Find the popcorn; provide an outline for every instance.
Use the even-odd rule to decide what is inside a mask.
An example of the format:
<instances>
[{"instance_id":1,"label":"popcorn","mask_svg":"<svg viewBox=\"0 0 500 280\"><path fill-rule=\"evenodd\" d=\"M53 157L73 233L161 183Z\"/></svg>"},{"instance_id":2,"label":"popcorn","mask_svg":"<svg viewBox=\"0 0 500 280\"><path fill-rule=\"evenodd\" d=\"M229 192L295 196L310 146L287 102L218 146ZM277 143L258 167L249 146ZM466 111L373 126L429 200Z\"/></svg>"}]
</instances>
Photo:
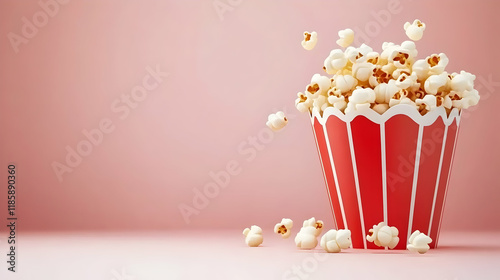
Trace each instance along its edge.
<instances>
[{"instance_id":1,"label":"popcorn","mask_svg":"<svg viewBox=\"0 0 500 280\"><path fill-rule=\"evenodd\" d=\"M422 233L418 230L416 230L416 231L412 233L409 239L409 244L407 244L407 249L412 252L417 252L421 254L423 254L427 252L430 248L428 244L432 242L432 239L423 233Z\"/></svg>"},{"instance_id":2,"label":"popcorn","mask_svg":"<svg viewBox=\"0 0 500 280\"><path fill-rule=\"evenodd\" d=\"M303 112L301 113L306 112L313 106L313 101L312 99L307 97L306 95L301 92L300 91L297 95L298 97L295 102L295 105L298 111Z\"/></svg>"},{"instance_id":3,"label":"popcorn","mask_svg":"<svg viewBox=\"0 0 500 280\"><path fill-rule=\"evenodd\" d=\"M262 229L261 228L255 225L254 225L250 227L252 228L245 228L243 232L243 235L245 235L245 242L248 246L252 247L256 247L263 243Z\"/></svg>"},{"instance_id":4,"label":"popcorn","mask_svg":"<svg viewBox=\"0 0 500 280\"><path fill-rule=\"evenodd\" d=\"M400 44L389 42L384 42L380 53L375 51L368 45L362 44L358 47L349 45L353 42L354 31L348 29L339 31L340 39L336 42L346 50L333 49L323 63L323 68L327 74L331 76L314 75L304 93L298 93L295 103L298 110L302 112L311 112L315 107L320 113L331 106L346 114L352 111L370 109L382 114L392 107L402 104L407 104L419 111L422 115L439 107L444 107L449 115L452 108L464 109L477 104L479 100L479 94L474 88L475 75L463 71L456 73L450 74L444 70L450 61L444 53L433 54L423 59L417 59L418 52L414 41L420 40L426 27L424 23L417 19L413 23L407 22L404 27L406 34L411 40L404 41ZM317 36L315 32L310 33L306 32L303 44L315 44ZM366 94L356 93L356 89L362 89L366 92L374 93L375 99L361 100Z\"/></svg>"},{"instance_id":5,"label":"popcorn","mask_svg":"<svg viewBox=\"0 0 500 280\"><path fill-rule=\"evenodd\" d=\"M280 130L284 127L285 127L288 122L288 121L283 112L282 111L278 111L278 112L274 114L270 114L268 117L268 122L267 120L266 125L274 131L276 131Z\"/></svg>"},{"instance_id":6,"label":"popcorn","mask_svg":"<svg viewBox=\"0 0 500 280\"><path fill-rule=\"evenodd\" d=\"M372 75L374 66L372 63L366 62L357 62L359 63L354 63L352 67L352 74L357 80L361 82L365 82L369 80L369 79Z\"/></svg>"},{"instance_id":7,"label":"popcorn","mask_svg":"<svg viewBox=\"0 0 500 280\"><path fill-rule=\"evenodd\" d=\"M477 104L480 98L480 97L477 90L473 89L474 90L464 92L461 97L456 93L453 94L451 98L452 102L452 106L457 108L460 109L466 109L469 107Z\"/></svg>"},{"instance_id":8,"label":"popcorn","mask_svg":"<svg viewBox=\"0 0 500 280\"><path fill-rule=\"evenodd\" d=\"M382 71L382 66L378 65L377 65L373 68L371 77L369 79L369 83L371 87L375 87L382 83L387 83L391 80L392 76L387 72L383 70Z\"/></svg>"},{"instance_id":9,"label":"popcorn","mask_svg":"<svg viewBox=\"0 0 500 280\"><path fill-rule=\"evenodd\" d=\"M374 242L376 246L384 247L388 247L392 249L397 245L399 241L398 232L397 228L387 226L384 222L380 222L378 225L374 225L372 229L368 231L373 234L367 235L366 239L370 242Z\"/></svg>"},{"instance_id":10,"label":"popcorn","mask_svg":"<svg viewBox=\"0 0 500 280\"><path fill-rule=\"evenodd\" d=\"M289 237L291 233L291 229L293 226L293 222L291 219L283 218L280 223L277 223L274 228L274 232L280 234L281 234L282 238L287 238Z\"/></svg>"},{"instance_id":11,"label":"popcorn","mask_svg":"<svg viewBox=\"0 0 500 280\"><path fill-rule=\"evenodd\" d=\"M436 106L442 106L446 108L447 109L451 109L451 108L453 105L452 101L449 95L444 95L446 96L436 96Z\"/></svg>"},{"instance_id":12,"label":"popcorn","mask_svg":"<svg viewBox=\"0 0 500 280\"><path fill-rule=\"evenodd\" d=\"M347 104L346 99L336 87L333 88L328 91L328 102L334 106L332 107L334 107L342 111L345 109Z\"/></svg>"},{"instance_id":13,"label":"popcorn","mask_svg":"<svg viewBox=\"0 0 500 280\"><path fill-rule=\"evenodd\" d=\"M452 91L461 92L470 91L473 89L474 85L474 81L476 77L476 76L470 73L461 70L460 74L457 74L452 77L450 85Z\"/></svg>"},{"instance_id":14,"label":"popcorn","mask_svg":"<svg viewBox=\"0 0 500 280\"><path fill-rule=\"evenodd\" d=\"M423 81L429 76L430 66L426 59L421 59L416 61L415 61L412 66L412 74L415 73L418 79L418 80Z\"/></svg>"},{"instance_id":15,"label":"popcorn","mask_svg":"<svg viewBox=\"0 0 500 280\"><path fill-rule=\"evenodd\" d=\"M373 49L365 44L362 44L359 48L349 47L346 49L345 54L348 60L354 63L358 61L362 61L366 60L365 56L374 51L373 50Z\"/></svg>"},{"instance_id":16,"label":"popcorn","mask_svg":"<svg viewBox=\"0 0 500 280\"><path fill-rule=\"evenodd\" d=\"M311 80L311 83L307 86L306 91L306 96L309 98L314 99L318 97L320 95L325 95L330 88L331 86L331 79L325 76L321 76L320 74L314 74Z\"/></svg>"},{"instance_id":17,"label":"popcorn","mask_svg":"<svg viewBox=\"0 0 500 280\"><path fill-rule=\"evenodd\" d=\"M340 46L345 48L347 47L353 42L354 38L354 34L353 30L349 29L339 30L338 34L340 38L335 42Z\"/></svg>"},{"instance_id":18,"label":"popcorn","mask_svg":"<svg viewBox=\"0 0 500 280\"><path fill-rule=\"evenodd\" d=\"M304 221L303 223L303 227L311 226L315 228L315 236L319 236L321 234L323 227L323 221L319 220L317 220L313 217L309 219Z\"/></svg>"},{"instance_id":19,"label":"popcorn","mask_svg":"<svg viewBox=\"0 0 500 280\"><path fill-rule=\"evenodd\" d=\"M426 60L429 66L429 74L433 75L437 75L443 73L445 68L448 64L449 60L445 54L444 53L440 53L439 55L434 54L430 56L427 57Z\"/></svg>"},{"instance_id":20,"label":"popcorn","mask_svg":"<svg viewBox=\"0 0 500 280\"><path fill-rule=\"evenodd\" d=\"M314 32L308 33L310 32L304 32L304 38L302 42L301 43L304 49L308 50L312 50L315 46L317 43L317 33L313 31Z\"/></svg>"},{"instance_id":21,"label":"popcorn","mask_svg":"<svg viewBox=\"0 0 500 280\"><path fill-rule=\"evenodd\" d=\"M319 108L321 112L325 110L329 105L328 100L326 96L320 95L318 98L314 99L313 104L314 107Z\"/></svg>"},{"instance_id":22,"label":"popcorn","mask_svg":"<svg viewBox=\"0 0 500 280\"><path fill-rule=\"evenodd\" d=\"M403 71L402 71L400 75L396 78L395 84L398 88L402 89L406 89L410 88L414 90L419 88L420 84L420 83L417 82L418 78L416 74L416 73L409 74L409 72ZM394 72L393 75L394 77Z\"/></svg>"},{"instance_id":23,"label":"popcorn","mask_svg":"<svg viewBox=\"0 0 500 280\"><path fill-rule=\"evenodd\" d=\"M432 95L427 95L421 99L416 99L415 104L425 108L426 112L433 110L437 107L437 100L436 96ZM419 110L423 110L422 108Z\"/></svg>"},{"instance_id":24,"label":"popcorn","mask_svg":"<svg viewBox=\"0 0 500 280\"><path fill-rule=\"evenodd\" d=\"M358 110L364 107L370 107L370 103L376 102L375 101L375 93L373 89L369 88L365 88L357 87L349 98L349 102L345 111L346 114L351 111Z\"/></svg>"},{"instance_id":25,"label":"popcorn","mask_svg":"<svg viewBox=\"0 0 500 280\"><path fill-rule=\"evenodd\" d=\"M398 68L408 68L408 67L411 63L418 53L415 46L414 42L410 41L404 41L401 46L393 47L387 58L388 62L392 63Z\"/></svg>"},{"instance_id":26,"label":"popcorn","mask_svg":"<svg viewBox=\"0 0 500 280\"><path fill-rule=\"evenodd\" d=\"M380 114L382 114L389 109L389 105L387 104L376 104L371 108L375 111Z\"/></svg>"},{"instance_id":27,"label":"popcorn","mask_svg":"<svg viewBox=\"0 0 500 280\"><path fill-rule=\"evenodd\" d=\"M448 73L444 72L440 73L442 74L437 75L433 75L429 76L425 82L424 86L426 93L434 95L443 90L444 90L445 85L446 87L449 80L448 77Z\"/></svg>"},{"instance_id":28,"label":"popcorn","mask_svg":"<svg viewBox=\"0 0 500 280\"><path fill-rule=\"evenodd\" d=\"M376 52L372 51L368 53L363 57L365 57L365 61L372 64L376 65L378 63L380 55Z\"/></svg>"},{"instance_id":29,"label":"popcorn","mask_svg":"<svg viewBox=\"0 0 500 280\"><path fill-rule=\"evenodd\" d=\"M378 85L374 88L375 97L375 101L378 103L388 103L395 94L400 91L400 87L396 86L396 82L393 80L389 80L388 83L382 83Z\"/></svg>"},{"instance_id":30,"label":"popcorn","mask_svg":"<svg viewBox=\"0 0 500 280\"><path fill-rule=\"evenodd\" d=\"M412 23L408 22L407 21L404 25L404 29L408 38L409 38L414 41L417 41L421 39L426 26L425 25L424 23L417 19Z\"/></svg>"},{"instance_id":31,"label":"popcorn","mask_svg":"<svg viewBox=\"0 0 500 280\"><path fill-rule=\"evenodd\" d=\"M337 75L334 77L335 83L335 87L343 93L345 93L351 91L358 84L358 80L356 79L351 75Z\"/></svg>"},{"instance_id":32,"label":"popcorn","mask_svg":"<svg viewBox=\"0 0 500 280\"><path fill-rule=\"evenodd\" d=\"M325 59L323 69L329 74L334 74L343 69L346 65L348 61L343 51L339 49L335 49L331 51L329 56Z\"/></svg>"},{"instance_id":33,"label":"popcorn","mask_svg":"<svg viewBox=\"0 0 500 280\"><path fill-rule=\"evenodd\" d=\"M297 235L296 234L295 240L296 246L300 248L301 249L314 249L317 245L318 243L316 233L316 228L312 226L305 226L307 227L302 227Z\"/></svg>"},{"instance_id":34,"label":"popcorn","mask_svg":"<svg viewBox=\"0 0 500 280\"><path fill-rule=\"evenodd\" d=\"M389 106L392 107L396 105L403 104L411 105L411 106L417 108L415 109L420 109L412 99L408 97L410 93L406 90L402 89L396 93L389 101Z\"/></svg>"},{"instance_id":35,"label":"popcorn","mask_svg":"<svg viewBox=\"0 0 500 280\"><path fill-rule=\"evenodd\" d=\"M339 253L343 249L348 249L351 245L351 234L350 230L334 230L332 229L323 235L320 242L320 246L326 251L330 253Z\"/></svg>"}]
</instances>

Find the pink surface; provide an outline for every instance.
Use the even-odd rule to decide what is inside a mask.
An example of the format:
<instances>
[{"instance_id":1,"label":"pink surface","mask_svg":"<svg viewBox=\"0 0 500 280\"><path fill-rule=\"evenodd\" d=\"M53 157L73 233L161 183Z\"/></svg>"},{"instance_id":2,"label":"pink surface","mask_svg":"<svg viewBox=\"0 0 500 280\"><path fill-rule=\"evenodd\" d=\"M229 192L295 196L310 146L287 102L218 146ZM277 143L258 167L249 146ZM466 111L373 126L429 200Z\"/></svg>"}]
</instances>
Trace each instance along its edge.
<instances>
[{"instance_id":1,"label":"pink surface","mask_svg":"<svg viewBox=\"0 0 500 280\"><path fill-rule=\"evenodd\" d=\"M308 116L297 113L293 103L297 92L303 90L313 73L320 72L324 58L335 45L338 30L350 27L377 51L384 41L400 42L406 39L402 25L419 17L427 26L423 39L417 43L420 57L444 51L450 59L449 72L464 70L477 74L476 86L482 96L479 105L463 115L444 213L443 230L457 229L500 230L500 215L498 169L500 165L498 113L500 79L497 29L500 23L497 13L500 3L496 1L411 1L230 1L234 5L220 16L214 6L220 1L69 1L44 22L38 1L2 0L0 4L0 127L0 167L6 169L7 163L14 162L18 168L18 214L22 222L22 231L73 230L131 230L201 228L243 228L252 224L270 227L285 216L300 221L313 216L326 220L331 219L331 212ZM291 122L282 132L272 134L265 127L267 114L284 108ZM14 49L7 34L23 34L23 17L32 22L34 14L40 27ZM59 179L53 168L54 162L65 163L69 150L81 149L86 155L80 160L70 157L73 167ZM300 45L304 30L319 32L319 41L315 50L307 52ZM4 221L6 203L3 188L0 192L0 220ZM195 214L184 219L178 207ZM88 133L95 144L89 145ZM201 197L203 190L209 197Z\"/></svg>"},{"instance_id":2,"label":"pink surface","mask_svg":"<svg viewBox=\"0 0 500 280\"><path fill-rule=\"evenodd\" d=\"M245 246L241 231L230 230L220 231L194 231L143 232L122 234L116 232L61 234L27 234L19 237L23 244L19 251L22 260L17 273L7 273L5 269L0 269L0 279L19 280L45 279L98 280L157 280L226 279L231 280L274 279L278 280L317 279L435 279L443 280L468 279L497 279L500 272L498 261L500 257L500 244L498 240L498 233L478 232L443 232L440 249L432 250L423 255L406 251L347 249L338 254L329 254L319 248L312 250L298 250L291 239L284 239L274 234L265 235L262 247L252 248ZM264 234L270 230L265 228Z\"/></svg>"}]
</instances>

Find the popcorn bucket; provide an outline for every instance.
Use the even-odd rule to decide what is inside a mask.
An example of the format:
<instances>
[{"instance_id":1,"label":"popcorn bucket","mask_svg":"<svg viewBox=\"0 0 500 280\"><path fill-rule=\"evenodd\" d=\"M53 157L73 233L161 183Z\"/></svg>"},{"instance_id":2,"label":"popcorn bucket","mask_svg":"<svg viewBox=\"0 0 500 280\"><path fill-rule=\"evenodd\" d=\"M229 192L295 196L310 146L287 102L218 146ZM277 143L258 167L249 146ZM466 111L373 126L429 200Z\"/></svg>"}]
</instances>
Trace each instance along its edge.
<instances>
[{"instance_id":1,"label":"popcorn bucket","mask_svg":"<svg viewBox=\"0 0 500 280\"><path fill-rule=\"evenodd\" d=\"M378 247L365 239L372 226L384 221L387 225L397 227L400 240L395 249L405 249L412 231L419 230L432 238L431 248L436 248L438 240L460 118L459 109L453 109L448 117L444 108L440 107L422 116L414 107L401 104L391 108L382 115L368 108L356 111L345 115L336 108L329 107L320 115L316 108L311 112L311 120L336 228L351 230L352 246L356 248L374 249Z\"/></svg>"}]
</instances>

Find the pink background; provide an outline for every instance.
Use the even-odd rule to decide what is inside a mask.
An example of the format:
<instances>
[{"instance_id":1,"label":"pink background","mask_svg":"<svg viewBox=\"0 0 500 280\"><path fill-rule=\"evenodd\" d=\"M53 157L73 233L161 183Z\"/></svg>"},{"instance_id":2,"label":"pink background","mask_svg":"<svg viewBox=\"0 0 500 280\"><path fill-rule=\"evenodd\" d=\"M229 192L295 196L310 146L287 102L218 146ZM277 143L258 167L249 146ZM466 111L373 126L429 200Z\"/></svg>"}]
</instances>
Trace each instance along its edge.
<instances>
[{"instance_id":1,"label":"pink background","mask_svg":"<svg viewBox=\"0 0 500 280\"><path fill-rule=\"evenodd\" d=\"M314 216L332 224L323 178L308 117L297 112L294 107L295 94L304 89L313 73L320 72L324 58L335 45L338 30L352 27L355 31L370 28L369 45L379 51L383 41L401 42L406 39L402 24L417 18L428 24L423 39L417 43L420 57L444 51L450 59L449 72L464 70L500 82L497 28L500 23L497 13L500 4L496 1L397 1L399 12L391 14L387 23L376 19L387 10L388 1L232 1L234 7L219 17L211 1L73 1L61 6L59 12L15 53L7 36L10 31L21 35L22 17L30 19L41 9L37 1L1 0L0 5L0 139L0 166L4 171L9 162L15 162L18 170L18 215L22 220L22 231L75 230L137 230L187 228L243 228L252 224L269 227L285 216L298 221ZM498 178L500 133L498 129L498 84L481 86L482 99L479 105L466 113L462 120L445 212L443 230L500 230L500 187ZM97 128L102 118L110 118L116 127L71 173L64 174L62 183L58 180L51 166L53 161L64 162L67 145L74 148L84 137L81 130ZM208 172L223 170L232 159L240 164L241 174L231 177L230 183L186 224L178 209L180 203L191 204L195 189L201 190L211 179ZM109 108L112 103L141 83L147 66L156 67L171 74L123 120ZM249 162L246 155L238 152L238 145L249 148L248 139L264 132L267 114L286 108L290 123ZM305 51L300 44L304 30L319 32L319 43L313 51ZM4 218L6 208L5 187L0 192L0 218Z\"/></svg>"}]
</instances>

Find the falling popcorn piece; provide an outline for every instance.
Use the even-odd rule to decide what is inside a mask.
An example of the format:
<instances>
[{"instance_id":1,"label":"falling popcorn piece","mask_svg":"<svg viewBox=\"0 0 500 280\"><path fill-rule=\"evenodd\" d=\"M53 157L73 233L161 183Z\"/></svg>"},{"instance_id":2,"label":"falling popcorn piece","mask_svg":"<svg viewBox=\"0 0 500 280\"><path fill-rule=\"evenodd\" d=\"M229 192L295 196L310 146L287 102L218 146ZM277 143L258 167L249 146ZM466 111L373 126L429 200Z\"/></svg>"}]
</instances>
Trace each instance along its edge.
<instances>
[{"instance_id":1,"label":"falling popcorn piece","mask_svg":"<svg viewBox=\"0 0 500 280\"><path fill-rule=\"evenodd\" d=\"M262 229L261 228L255 225L254 225L250 227L252 228L245 228L243 232L243 235L245 235L245 242L248 246L252 247L256 247L263 243Z\"/></svg>"},{"instance_id":2,"label":"falling popcorn piece","mask_svg":"<svg viewBox=\"0 0 500 280\"><path fill-rule=\"evenodd\" d=\"M398 244L399 240L398 234L399 232L396 227L387 226L384 222L380 222L378 225L374 225L369 231L372 235L367 235L366 239L370 242L374 242L374 244L380 247L388 247L392 249Z\"/></svg>"},{"instance_id":3,"label":"falling popcorn piece","mask_svg":"<svg viewBox=\"0 0 500 280\"><path fill-rule=\"evenodd\" d=\"M409 239L409 244L407 244L407 249L412 252L419 252L417 253L423 254L427 252L430 248L428 244L432 242L432 239L428 236L418 230L416 230L416 231L412 233Z\"/></svg>"},{"instance_id":4,"label":"falling popcorn piece","mask_svg":"<svg viewBox=\"0 0 500 280\"><path fill-rule=\"evenodd\" d=\"M408 38L409 38L414 41L417 41L421 39L426 26L425 27L425 23L421 22L420 20L416 19L413 23L407 22L404 25L404 29Z\"/></svg>"},{"instance_id":5,"label":"falling popcorn piece","mask_svg":"<svg viewBox=\"0 0 500 280\"><path fill-rule=\"evenodd\" d=\"M266 125L274 131L276 131L280 130L284 127L285 127L288 122L288 119L287 119L282 111L278 111L278 112L274 114L270 114L268 117L268 122L267 120Z\"/></svg>"},{"instance_id":6,"label":"falling popcorn piece","mask_svg":"<svg viewBox=\"0 0 500 280\"><path fill-rule=\"evenodd\" d=\"M310 32L304 32L304 38L302 42L301 43L304 49L308 50L312 50L315 46L317 43L317 33L313 31L314 32L308 33Z\"/></svg>"},{"instance_id":7,"label":"falling popcorn piece","mask_svg":"<svg viewBox=\"0 0 500 280\"><path fill-rule=\"evenodd\" d=\"M320 242L320 246L326 251L330 253L339 253L343 249L348 249L351 245L351 234L350 230L330 230L323 235Z\"/></svg>"},{"instance_id":8,"label":"falling popcorn piece","mask_svg":"<svg viewBox=\"0 0 500 280\"><path fill-rule=\"evenodd\" d=\"M354 39L354 31L350 29L343 29L345 30L341 30L338 32L339 38L336 42L338 45L345 48L352 44L352 43Z\"/></svg>"},{"instance_id":9,"label":"falling popcorn piece","mask_svg":"<svg viewBox=\"0 0 500 280\"><path fill-rule=\"evenodd\" d=\"M283 218L281 222L276 224L274 228L274 232L278 234L281 234L282 238L286 238L285 239L289 237L291 233L291 229L293 226L293 222L291 219Z\"/></svg>"}]
</instances>

